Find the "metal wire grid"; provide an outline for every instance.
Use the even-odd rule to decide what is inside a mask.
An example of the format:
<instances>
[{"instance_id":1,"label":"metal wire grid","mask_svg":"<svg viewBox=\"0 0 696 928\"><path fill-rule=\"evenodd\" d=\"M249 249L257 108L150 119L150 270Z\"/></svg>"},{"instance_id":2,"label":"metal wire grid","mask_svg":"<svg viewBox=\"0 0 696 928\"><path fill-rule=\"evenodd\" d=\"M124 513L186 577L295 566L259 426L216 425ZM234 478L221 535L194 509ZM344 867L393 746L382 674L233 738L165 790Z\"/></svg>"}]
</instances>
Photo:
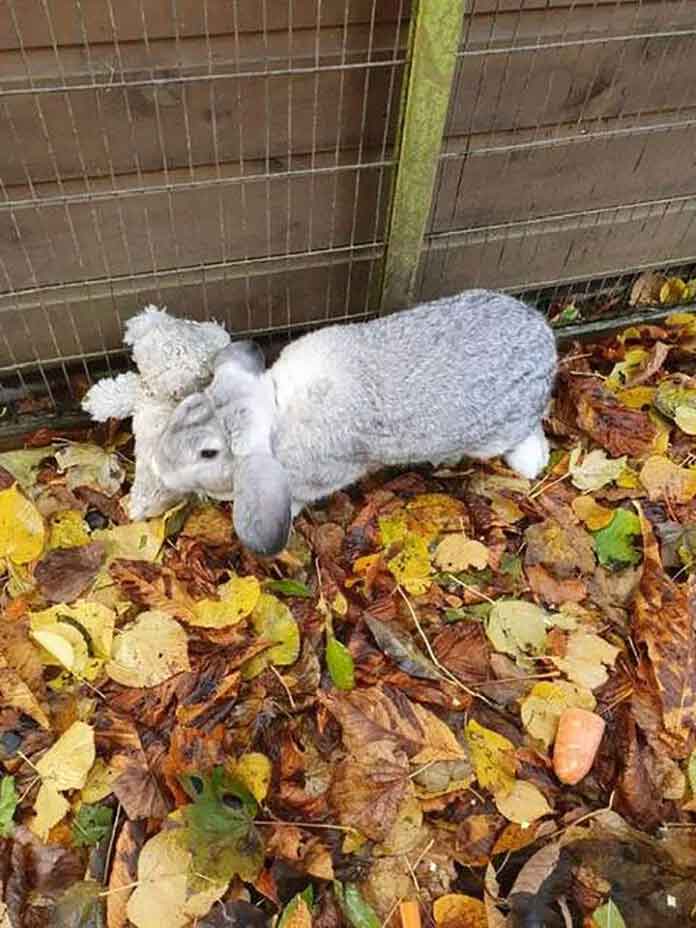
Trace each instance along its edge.
<instances>
[{"instance_id":1,"label":"metal wire grid","mask_svg":"<svg viewBox=\"0 0 696 928\"><path fill-rule=\"evenodd\" d=\"M537 36L530 36L530 15L523 2L514 9L504 0L475 0L465 24L426 247L419 270L418 294L422 299L471 286L493 286L524 294L527 299L551 303L569 285L582 291L623 286L638 270L669 265L690 265L696 261L696 188L692 156L696 146L696 84L684 76L696 46L696 13L691 0L665 0L628 4L571 0L565 8L545 8ZM647 158L652 158L652 173L645 174ZM630 82L640 84L639 93L631 93ZM608 182L607 171L617 172ZM656 168L665 176L656 180Z\"/></svg>"},{"instance_id":2,"label":"metal wire grid","mask_svg":"<svg viewBox=\"0 0 696 928\"><path fill-rule=\"evenodd\" d=\"M227 33L213 35L209 20L220 21L220 3L203 0L202 27L195 39L182 37L183 11L171 0L169 32L174 61L161 68L161 37L152 38L149 19L160 7L140 0L140 36L120 39L117 4L107 0L109 36L95 44L88 31L89 0L74 0L74 17L79 26L80 45L60 43L49 0L38 0L52 60L25 40L17 0L7 0L22 75L10 74L0 88L0 116L12 141L14 163L0 173L0 221L13 241L0 260L3 285L0 297L0 376L7 395L32 389L35 378L55 403L55 368L70 389L75 363L88 379L118 361L122 320L150 300L195 317L221 316L234 331L264 332L367 314L371 278L383 248L382 232L395 112L403 67L408 10L404 0L335 3L290 0L286 19L278 29L278 5L263 0L251 15L239 0L224 4ZM209 137L200 143L200 112L194 117L192 97L206 93ZM139 117L145 97L157 138L144 145ZM115 107L128 131L129 162L112 129ZM324 126L327 91L335 111L333 138ZM248 87L254 87L257 107L247 106ZM31 159L40 137L42 157ZM296 7L303 23L294 25ZM63 105L56 120L56 99Z\"/></svg>"}]
</instances>

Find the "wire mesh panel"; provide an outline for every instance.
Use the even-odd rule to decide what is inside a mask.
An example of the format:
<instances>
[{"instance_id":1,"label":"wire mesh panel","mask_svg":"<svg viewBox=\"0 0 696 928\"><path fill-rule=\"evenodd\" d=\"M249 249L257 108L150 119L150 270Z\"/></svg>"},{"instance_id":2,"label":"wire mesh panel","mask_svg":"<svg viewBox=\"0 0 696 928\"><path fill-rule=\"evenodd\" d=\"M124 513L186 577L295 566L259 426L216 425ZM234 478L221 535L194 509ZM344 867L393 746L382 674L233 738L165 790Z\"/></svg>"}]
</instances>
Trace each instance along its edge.
<instances>
[{"instance_id":1,"label":"wire mesh panel","mask_svg":"<svg viewBox=\"0 0 696 928\"><path fill-rule=\"evenodd\" d=\"M696 146L696 17L690 0L652 2L473 0L465 23L425 253L421 262L419 295L426 298L478 285L530 292L577 281L601 282L645 267L689 263L696 255L696 176L693 169Z\"/></svg>"},{"instance_id":2,"label":"wire mesh panel","mask_svg":"<svg viewBox=\"0 0 696 928\"><path fill-rule=\"evenodd\" d=\"M75 362L87 377L106 367L120 350L122 321L151 301L193 318L216 317L238 333L271 331L366 313L371 278L383 247L382 235L408 23L405 0L258 0L7 0L0 9L0 111L4 144L0 162L1 377L7 389L38 373L49 390L47 370L60 369L67 384Z\"/></svg>"}]
</instances>

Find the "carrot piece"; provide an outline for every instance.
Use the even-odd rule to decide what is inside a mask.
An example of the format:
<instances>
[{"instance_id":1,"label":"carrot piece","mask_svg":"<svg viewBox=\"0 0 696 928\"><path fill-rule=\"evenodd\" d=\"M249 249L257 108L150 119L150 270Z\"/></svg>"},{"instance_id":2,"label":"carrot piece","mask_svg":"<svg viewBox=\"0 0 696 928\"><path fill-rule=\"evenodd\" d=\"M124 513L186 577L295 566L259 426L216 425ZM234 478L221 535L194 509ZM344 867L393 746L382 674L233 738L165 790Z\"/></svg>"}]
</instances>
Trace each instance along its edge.
<instances>
[{"instance_id":1,"label":"carrot piece","mask_svg":"<svg viewBox=\"0 0 696 928\"><path fill-rule=\"evenodd\" d=\"M421 928L420 906L417 900L405 900L400 903L400 912L402 928Z\"/></svg>"},{"instance_id":2,"label":"carrot piece","mask_svg":"<svg viewBox=\"0 0 696 928\"><path fill-rule=\"evenodd\" d=\"M580 708L568 708L560 716L554 747L553 765L556 775L561 782L570 785L575 785L587 775L593 765L605 728L605 722L599 715Z\"/></svg>"}]
</instances>

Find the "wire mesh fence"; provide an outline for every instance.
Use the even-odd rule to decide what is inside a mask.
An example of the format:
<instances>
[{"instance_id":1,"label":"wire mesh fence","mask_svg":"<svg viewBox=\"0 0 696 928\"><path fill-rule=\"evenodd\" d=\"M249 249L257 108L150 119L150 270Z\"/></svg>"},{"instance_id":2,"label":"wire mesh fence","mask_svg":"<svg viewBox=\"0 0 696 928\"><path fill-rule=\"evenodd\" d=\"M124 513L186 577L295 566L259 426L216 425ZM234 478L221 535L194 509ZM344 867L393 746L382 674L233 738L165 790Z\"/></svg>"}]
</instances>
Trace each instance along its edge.
<instances>
[{"instance_id":1,"label":"wire mesh fence","mask_svg":"<svg viewBox=\"0 0 696 928\"><path fill-rule=\"evenodd\" d=\"M329 321L369 315L384 252L402 89L409 57L410 4L399 0L6 0L0 10L0 114L4 144L0 162L0 379L6 400L38 390L54 408L82 382L120 366L122 321L151 301L192 318L217 318L239 333L287 333ZM641 268L696 264L696 80L696 19L692 0L471 0L466 10L416 293L422 300L475 285L509 289L547 306L571 290L617 288Z\"/></svg>"}]
</instances>

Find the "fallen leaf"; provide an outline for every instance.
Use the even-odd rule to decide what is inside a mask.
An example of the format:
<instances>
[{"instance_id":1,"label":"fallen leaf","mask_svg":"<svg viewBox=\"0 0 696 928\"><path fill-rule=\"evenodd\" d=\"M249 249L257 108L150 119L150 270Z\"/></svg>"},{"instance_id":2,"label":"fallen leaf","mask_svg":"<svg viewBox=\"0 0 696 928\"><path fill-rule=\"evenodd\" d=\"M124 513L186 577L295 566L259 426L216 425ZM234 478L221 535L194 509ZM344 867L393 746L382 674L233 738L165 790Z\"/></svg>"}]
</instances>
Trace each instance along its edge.
<instances>
[{"instance_id":1,"label":"fallen leaf","mask_svg":"<svg viewBox=\"0 0 696 928\"><path fill-rule=\"evenodd\" d=\"M264 589L273 593L279 593L287 596L303 598L313 598L313 594L309 588L305 584L295 580L285 579L280 580L274 580L266 581L264 585Z\"/></svg>"},{"instance_id":2,"label":"fallen leaf","mask_svg":"<svg viewBox=\"0 0 696 928\"><path fill-rule=\"evenodd\" d=\"M517 766L514 745L506 738L496 732L481 725L473 719L469 719L466 729L467 744L477 780L481 788L490 790L494 795L504 794L514 786Z\"/></svg>"},{"instance_id":3,"label":"fallen leaf","mask_svg":"<svg viewBox=\"0 0 696 928\"><path fill-rule=\"evenodd\" d=\"M246 663L243 669L245 679L250 679L260 673L269 663L278 666L288 666L296 661L300 652L300 635L299 628L289 608L274 596L270 594L262 593L251 615L251 622L258 636L272 644L269 648Z\"/></svg>"},{"instance_id":4,"label":"fallen leaf","mask_svg":"<svg viewBox=\"0 0 696 928\"><path fill-rule=\"evenodd\" d=\"M54 456L61 472L66 473L68 486L71 490L81 486L88 486L103 491L107 496L112 496L118 492L125 477L125 473L116 454L108 452L96 445L88 444L70 444L56 451Z\"/></svg>"},{"instance_id":5,"label":"fallen leaf","mask_svg":"<svg viewBox=\"0 0 696 928\"><path fill-rule=\"evenodd\" d=\"M543 602L555 605L572 602L577 603L581 602L586 598L587 590L585 583L580 578L570 578L562 580L557 580L543 567L539 565L526 567L527 580L533 593L540 597Z\"/></svg>"},{"instance_id":6,"label":"fallen leaf","mask_svg":"<svg viewBox=\"0 0 696 928\"><path fill-rule=\"evenodd\" d=\"M190 625L209 628L222 628L234 625L251 614L259 602L261 595L261 590L259 582L255 576L234 577L218 588L219 601L207 599L196 602L193 607L194 617L187 620Z\"/></svg>"},{"instance_id":7,"label":"fallen leaf","mask_svg":"<svg viewBox=\"0 0 696 928\"><path fill-rule=\"evenodd\" d=\"M401 551L387 562L387 566L398 583L409 593L413 595L421 595L429 589L432 583L430 557L427 541L421 536L409 531L402 542Z\"/></svg>"},{"instance_id":8,"label":"fallen leaf","mask_svg":"<svg viewBox=\"0 0 696 928\"><path fill-rule=\"evenodd\" d=\"M598 449L588 452L580 462L582 450L578 447L571 451L569 463L569 469L572 484L582 491L595 491L602 488L615 480L623 470L626 465L627 458L623 456L612 460L608 458L605 451Z\"/></svg>"},{"instance_id":9,"label":"fallen leaf","mask_svg":"<svg viewBox=\"0 0 696 928\"><path fill-rule=\"evenodd\" d=\"M401 670L417 678L432 680L440 680L440 673L435 666L420 650L408 634L397 627L392 627L366 612L363 619L371 632L380 650L393 660Z\"/></svg>"},{"instance_id":10,"label":"fallen leaf","mask_svg":"<svg viewBox=\"0 0 696 928\"><path fill-rule=\"evenodd\" d=\"M398 818L400 808L408 796L413 794L413 785L409 779L409 766L403 753L401 763L396 753L391 761L381 756L375 761L369 759L351 758L338 764L333 773L329 797L331 806L336 812L342 824L355 829L373 841L383 841Z\"/></svg>"},{"instance_id":11,"label":"fallen leaf","mask_svg":"<svg viewBox=\"0 0 696 928\"><path fill-rule=\"evenodd\" d=\"M486 625L486 633L497 651L509 654L517 660L543 653L546 641L546 626L548 615L545 610L535 604L520 600L497 600L492 606Z\"/></svg>"},{"instance_id":12,"label":"fallen leaf","mask_svg":"<svg viewBox=\"0 0 696 928\"><path fill-rule=\"evenodd\" d=\"M34 575L41 593L48 602L70 603L79 597L94 580L104 559L104 549L102 543L95 542L81 546L50 551L36 566Z\"/></svg>"},{"instance_id":13,"label":"fallen leaf","mask_svg":"<svg viewBox=\"0 0 696 928\"><path fill-rule=\"evenodd\" d=\"M46 533L44 521L37 509L19 490L15 484L7 489L0 491L0 559L7 558L15 564L25 564L37 559L41 554L44 546Z\"/></svg>"},{"instance_id":14,"label":"fallen leaf","mask_svg":"<svg viewBox=\"0 0 696 928\"><path fill-rule=\"evenodd\" d=\"M591 537L584 529L567 521L563 523L553 517L540 522L530 525L525 533L527 545L525 556L525 564L530 567L539 564L550 569L556 577L561 578L593 573L595 566L594 548Z\"/></svg>"},{"instance_id":15,"label":"fallen leaf","mask_svg":"<svg viewBox=\"0 0 696 928\"><path fill-rule=\"evenodd\" d=\"M43 447L14 450L0 453L0 466L11 474L24 492L30 492L35 485L42 462L53 456L57 448L56 444Z\"/></svg>"},{"instance_id":16,"label":"fallen leaf","mask_svg":"<svg viewBox=\"0 0 696 928\"><path fill-rule=\"evenodd\" d=\"M666 279L664 275L654 271L646 271L637 278L633 283L629 298L629 303L631 306L638 305L654 305L659 302L660 292L666 281Z\"/></svg>"},{"instance_id":17,"label":"fallen leaf","mask_svg":"<svg viewBox=\"0 0 696 928\"><path fill-rule=\"evenodd\" d=\"M687 290L687 285L681 278L675 277L668 277L661 286L659 292L659 302L663 305L675 305L683 301Z\"/></svg>"},{"instance_id":18,"label":"fallen leaf","mask_svg":"<svg viewBox=\"0 0 696 928\"><path fill-rule=\"evenodd\" d=\"M342 912L346 920L352 928L382 928L382 923L373 909L365 900L357 886L351 883L343 885L338 882L334 882L334 889Z\"/></svg>"},{"instance_id":19,"label":"fallen leaf","mask_svg":"<svg viewBox=\"0 0 696 928\"><path fill-rule=\"evenodd\" d=\"M80 806L73 820L72 827L73 844L77 847L97 845L102 839L111 834L114 815L113 810L107 806L101 805L89 805L85 804Z\"/></svg>"},{"instance_id":20,"label":"fallen leaf","mask_svg":"<svg viewBox=\"0 0 696 928\"><path fill-rule=\"evenodd\" d=\"M571 380L569 384L570 394L576 401L578 426L613 456L627 455L631 457L641 457L652 452L657 431L648 415L638 410L627 409L602 383L598 378L578 377Z\"/></svg>"},{"instance_id":21,"label":"fallen leaf","mask_svg":"<svg viewBox=\"0 0 696 928\"><path fill-rule=\"evenodd\" d=\"M614 568L634 565L640 562L642 553L635 547L632 539L640 533L640 521L634 512L621 508L614 511L611 521L603 528L594 533L595 546L599 562L602 566Z\"/></svg>"},{"instance_id":22,"label":"fallen leaf","mask_svg":"<svg viewBox=\"0 0 696 928\"><path fill-rule=\"evenodd\" d=\"M0 702L5 706L10 706L24 713L29 717L33 719L44 729L50 729L50 722L31 690L15 670L7 666L7 662L0 652Z\"/></svg>"},{"instance_id":23,"label":"fallen leaf","mask_svg":"<svg viewBox=\"0 0 696 928\"><path fill-rule=\"evenodd\" d=\"M114 642L112 659L106 666L106 672L113 679L124 686L143 687L154 687L178 673L189 670L188 645L186 632L176 620L164 613L150 611L141 614L134 623L118 633Z\"/></svg>"},{"instance_id":24,"label":"fallen leaf","mask_svg":"<svg viewBox=\"0 0 696 928\"><path fill-rule=\"evenodd\" d=\"M104 928L104 911L105 903L102 892L103 888L96 880L86 880L74 884L65 891L58 900L53 913L52 928Z\"/></svg>"},{"instance_id":25,"label":"fallen leaf","mask_svg":"<svg viewBox=\"0 0 696 928\"><path fill-rule=\"evenodd\" d=\"M301 894L298 894L289 902L282 913L278 923L278 928L311 928L312 924L312 917L309 906Z\"/></svg>"},{"instance_id":26,"label":"fallen leaf","mask_svg":"<svg viewBox=\"0 0 696 928\"><path fill-rule=\"evenodd\" d=\"M598 928L626 928L626 924L622 916L620 911L613 900L609 899L606 903L594 911L592 918L592 925Z\"/></svg>"},{"instance_id":27,"label":"fallen leaf","mask_svg":"<svg viewBox=\"0 0 696 928\"><path fill-rule=\"evenodd\" d=\"M119 558L130 560L154 561L159 553L165 537L165 528L163 518L146 521L134 522L92 532L92 538L96 541L103 541L106 551L106 567L115 559Z\"/></svg>"},{"instance_id":28,"label":"fallen leaf","mask_svg":"<svg viewBox=\"0 0 696 928\"><path fill-rule=\"evenodd\" d=\"M674 419L677 425L685 434L692 435L696 435L696 408L684 405L678 407L675 411Z\"/></svg>"},{"instance_id":29,"label":"fallen leaf","mask_svg":"<svg viewBox=\"0 0 696 928\"><path fill-rule=\"evenodd\" d=\"M19 796L16 789L14 776L5 775L0 780L0 838L10 837L14 829L14 824L13 820L16 808L19 801Z\"/></svg>"},{"instance_id":30,"label":"fallen leaf","mask_svg":"<svg viewBox=\"0 0 696 928\"><path fill-rule=\"evenodd\" d=\"M696 471L676 465L664 456L652 456L645 463L640 472L640 481L647 491L651 500L666 499L674 503L688 503L696 494Z\"/></svg>"},{"instance_id":31,"label":"fallen leaf","mask_svg":"<svg viewBox=\"0 0 696 928\"><path fill-rule=\"evenodd\" d=\"M573 501L571 506L576 516L583 521L586 527L591 531L596 531L606 527L611 521L614 515L614 511L598 504L594 498L590 496L578 496Z\"/></svg>"},{"instance_id":32,"label":"fallen leaf","mask_svg":"<svg viewBox=\"0 0 696 928\"><path fill-rule=\"evenodd\" d=\"M696 641L694 637L694 615L696 611L696 598L693 582L690 578L687 588L676 584L663 571L656 539L650 524L641 512L640 518L644 548L644 564L639 589L634 601L632 620L632 630L636 643L645 647L648 655L650 672L659 700L664 727L678 757L685 756L691 749L691 741L696 731Z\"/></svg>"},{"instance_id":33,"label":"fallen leaf","mask_svg":"<svg viewBox=\"0 0 696 928\"><path fill-rule=\"evenodd\" d=\"M266 755L257 752L245 753L237 760L229 765L229 771L233 778L238 779L254 797L258 803L262 803L267 796L271 780L272 769L270 760Z\"/></svg>"},{"instance_id":34,"label":"fallen leaf","mask_svg":"<svg viewBox=\"0 0 696 928\"><path fill-rule=\"evenodd\" d=\"M163 612L187 622L195 621L197 604L171 570L165 567L136 559L114 558L109 566L110 575L131 602L158 612Z\"/></svg>"},{"instance_id":35,"label":"fallen leaf","mask_svg":"<svg viewBox=\"0 0 696 928\"><path fill-rule=\"evenodd\" d=\"M128 919L138 928L185 928L192 919L206 915L217 900L221 898L227 887L227 882L221 883L212 882L203 890L198 892L191 888L191 854L186 845L186 829L171 829L157 834L144 845L138 858L137 884L128 901L127 908Z\"/></svg>"},{"instance_id":36,"label":"fallen leaf","mask_svg":"<svg viewBox=\"0 0 696 928\"><path fill-rule=\"evenodd\" d=\"M540 681L535 684L530 693L521 701L521 716L522 722L531 737L541 741L547 750L552 745L555 738L559 719L563 711L567 708L575 707L591 710L595 709L596 701L591 691L562 680L555 681Z\"/></svg>"},{"instance_id":37,"label":"fallen leaf","mask_svg":"<svg viewBox=\"0 0 696 928\"><path fill-rule=\"evenodd\" d=\"M42 783L37 794L34 806L35 815L30 824L30 828L42 841L47 842L50 830L63 819L70 809L70 804L50 783Z\"/></svg>"},{"instance_id":38,"label":"fallen leaf","mask_svg":"<svg viewBox=\"0 0 696 928\"><path fill-rule=\"evenodd\" d=\"M44 784L60 791L83 788L87 775L95 760L95 743L94 730L84 722L76 721L65 731L55 743L36 763L36 771L42 778Z\"/></svg>"},{"instance_id":39,"label":"fallen leaf","mask_svg":"<svg viewBox=\"0 0 696 928\"><path fill-rule=\"evenodd\" d=\"M90 536L88 526L79 510L63 510L53 514L49 521L49 537L47 546L50 550L57 549L70 548L88 544L90 540Z\"/></svg>"},{"instance_id":40,"label":"fallen leaf","mask_svg":"<svg viewBox=\"0 0 696 928\"><path fill-rule=\"evenodd\" d=\"M232 521L230 513L216 505L208 504L195 509L187 516L181 531L182 535L196 538L205 544L220 546L229 545L232 537Z\"/></svg>"},{"instance_id":41,"label":"fallen leaf","mask_svg":"<svg viewBox=\"0 0 696 928\"><path fill-rule=\"evenodd\" d=\"M473 567L479 570L488 566L489 558L489 549L479 541L469 538L463 533L447 535L439 544L435 551L434 562L443 571L458 573Z\"/></svg>"},{"instance_id":42,"label":"fallen leaf","mask_svg":"<svg viewBox=\"0 0 696 928\"><path fill-rule=\"evenodd\" d=\"M553 812L542 792L534 784L521 780L516 780L510 790L495 795L495 803L498 811L510 821L525 826Z\"/></svg>"},{"instance_id":43,"label":"fallen leaf","mask_svg":"<svg viewBox=\"0 0 696 928\"><path fill-rule=\"evenodd\" d=\"M613 666L620 649L610 644L602 638L597 635L581 631L572 632L567 641L564 658L550 657L554 664L569 677L571 681L588 690L593 690L605 683L608 678L606 667Z\"/></svg>"},{"instance_id":44,"label":"fallen leaf","mask_svg":"<svg viewBox=\"0 0 696 928\"><path fill-rule=\"evenodd\" d=\"M144 841L145 830L142 824L126 821L117 836L113 851L113 861L109 878L106 900L107 912L107 928L128 928L127 908L129 899L137 883L137 865L139 853Z\"/></svg>"},{"instance_id":45,"label":"fallen leaf","mask_svg":"<svg viewBox=\"0 0 696 928\"><path fill-rule=\"evenodd\" d=\"M483 902L473 897L460 894L449 894L436 899L433 905L433 917L436 924L441 928L488 928L488 922L485 906Z\"/></svg>"},{"instance_id":46,"label":"fallen leaf","mask_svg":"<svg viewBox=\"0 0 696 928\"><path fill-rule=\"evenodd\" d=\"M325 654L327 667L333 684L339 690L348 691L352 690L355 684L354 664L353 657L348 648L332 635L328 635Z\"/></svg>"},{"instance_id":47,"label":"fallen leaf","mask_svg":"<svg viewBox=\"0 0 696 928\"><path fill-rule=\"evenodd\" d=\"M650 407L656 394L656 387L634 386L619 390L616 394L617 399L624 405L631 409L646 409Z\"/></svg>"},{"instance_id":48,"label":"fallen leaf","mask_svg":"<svg viewBox=\"0 0 696 928\"><path fill-rule=\"evenodd\" d=\"M86 600L79 600L74 603L57 605L30 615L30 636L46 651L45 663L60 665L77 676L90 680L95 678L104 661L110 656L116 617L114 611L99 603Z\"/></svg>"}]
</instances>

